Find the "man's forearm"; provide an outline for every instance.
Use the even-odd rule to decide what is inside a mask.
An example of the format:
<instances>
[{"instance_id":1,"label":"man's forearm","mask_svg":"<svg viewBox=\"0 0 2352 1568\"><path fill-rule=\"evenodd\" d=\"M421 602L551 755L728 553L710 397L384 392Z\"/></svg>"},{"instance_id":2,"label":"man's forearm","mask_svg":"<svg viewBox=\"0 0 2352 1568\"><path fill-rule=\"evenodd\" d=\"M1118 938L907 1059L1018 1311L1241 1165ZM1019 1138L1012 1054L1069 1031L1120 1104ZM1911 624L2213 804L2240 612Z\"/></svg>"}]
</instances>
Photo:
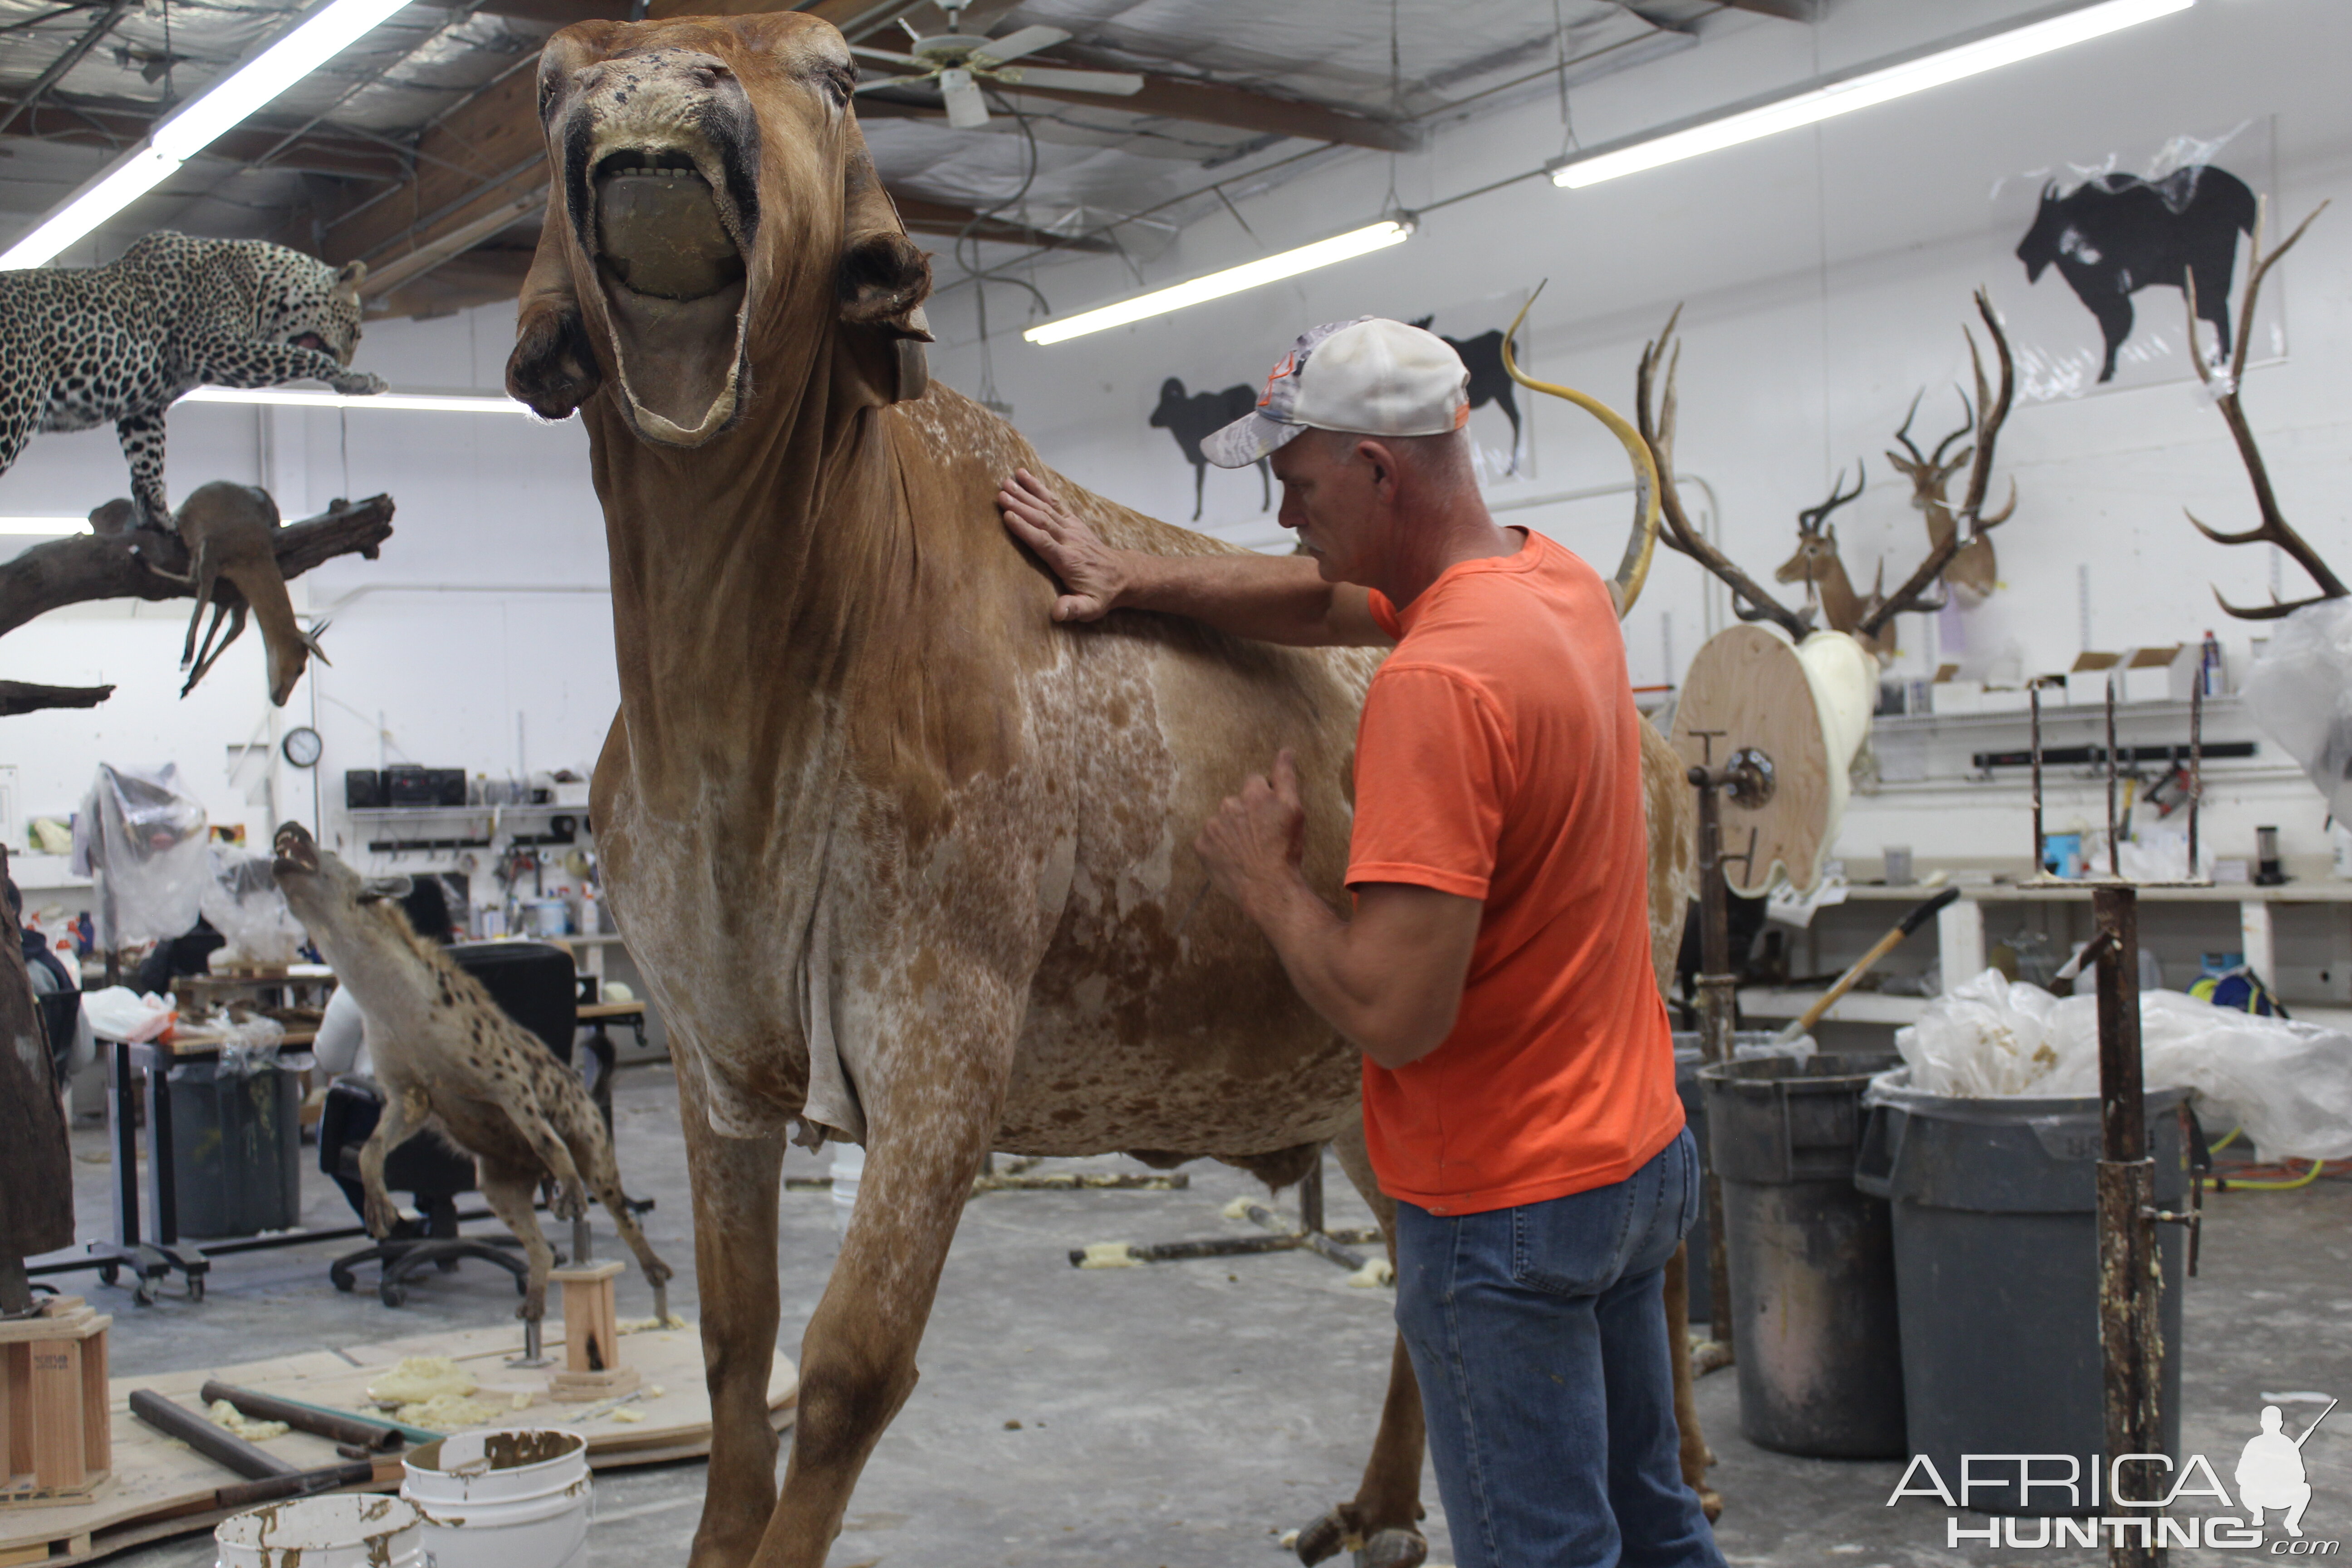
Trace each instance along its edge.
<instances>
[{"instance_id":1,"label":"man's forearm","mask_svg":"<svg viewBox=\"0 0 2352 1568\"><path fill-rule=\"evenodd\" d=\"M1237 636L1293 646L1321 646L1333 642L1333 585L1323 580L1313 560L1301 556L1229 555L1172 556L1121 551L1119 559L1125 580L1118 598L1118 606L1181 615Z\"/></svg>"},{"instance_id":2,"label":"man's forearm","mask_svg":"<svg viewBox=\"0 0 2352 1568\"><path fill-rule=\"evenodd\" d=\"M1282 884L1264 889L1244 904L1245 911L1268 937L1301 999L1378 1065L1393 1069L1417 1059L1441 1044L1452 1026L1461 996L1459 976L1449 988L1417 973L1413 957L1378 952L1349 921L1340 920L1302 879L1293 876Z\"/></svg>"}]
</instances>

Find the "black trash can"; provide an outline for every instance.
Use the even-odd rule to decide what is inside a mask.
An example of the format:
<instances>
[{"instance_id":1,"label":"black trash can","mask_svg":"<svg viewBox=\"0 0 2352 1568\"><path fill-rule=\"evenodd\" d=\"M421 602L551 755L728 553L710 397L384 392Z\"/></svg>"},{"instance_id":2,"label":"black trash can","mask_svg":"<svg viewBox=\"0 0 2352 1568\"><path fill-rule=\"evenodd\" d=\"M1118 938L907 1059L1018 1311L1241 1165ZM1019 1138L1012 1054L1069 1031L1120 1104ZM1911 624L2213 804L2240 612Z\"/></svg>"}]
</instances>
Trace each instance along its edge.
<instances>
[{"instance_id":1,"label":"black trash can","mask_svg":"<svg viewBox=\"0 0 2352 1568\"><path fill-rule=\"evenodd\" d=\"M2097 1098L1955 1098L1909 1089L1907 1069L1888 1074L1873 1087L1856 1185L1891 1200L1909 1446L1958 1489L1963 1454L2074 1456L2085 1475L2104 1463L2104 1384L2099 1337L2095 1172L2102 1143ZM2158 1226L2161 1447L2168 1455L2179 1454L2182 1239L2178 1226ZM1990 1514L2099 1513L2086 1482L2072 1505L2044 1468L2030 1497L2019 1496L2014 1467L1980 1467L1963 1505ZM2149 1090L2145 1102L2159 1207L2182 1208L2189 1186L2182 1112L2186 1089Z\"/></svg>"},{"instance_id":2,"label":"black trash can","mask_svg":"<svg viewBox=\"0 0 2352 1568\"><path fill-rule=\"evenodd\" d=\"M1709 1066L1701 1071L1715 1168L1722 1183L1729 1302L1737 1350L1742 1434L1761 1447L1810 1458L1895 1458L1906 1452L1906 1426L1893 1247L1886 1202L1856 1190L1853 1177L1864 1122L1861 1097L1873 1077L1898 1060L1885 1053L1755 1059Z\"/></svg>"},{"instance_id":3,"label":"black trash can","mask_svg":"<svg viewBox=\"0 0 2352 1568\"><path fill-rule=\"evenodd\" d=\"M225 1062L190 1062L171 1068L166 1076L172 1119L172 1160L179 1234L195 1239L238 1237L292 1227L299 1222L299 1077L272 1062L250 1071Z\"/></svg>"}]
</instances>

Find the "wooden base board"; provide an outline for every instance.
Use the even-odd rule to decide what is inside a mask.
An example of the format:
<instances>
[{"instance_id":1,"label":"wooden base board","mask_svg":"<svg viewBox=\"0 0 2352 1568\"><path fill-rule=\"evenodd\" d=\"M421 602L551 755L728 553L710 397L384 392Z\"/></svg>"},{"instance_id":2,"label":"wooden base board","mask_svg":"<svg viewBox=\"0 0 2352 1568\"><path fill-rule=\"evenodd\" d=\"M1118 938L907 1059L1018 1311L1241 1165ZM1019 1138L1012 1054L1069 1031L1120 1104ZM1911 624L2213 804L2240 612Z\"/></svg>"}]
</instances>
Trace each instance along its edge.
<instances>
[{"instance_id":1,"label":"wooden base board","mask_svg":"<svg viewBox=\"0 0 2352 1568\"><path fill-rule=\"evenodd\" d=\"M614 1397L638 1388L643 1381L640 1371L633 1365L595 1372L557 1372L550 1377L548 1392L550 1399L560 1404L583 1404Z\"/></svg>"},{"instance_id":2,"label":"wooden base board","mask_svg":"<svg viewBox=\"0 0 2352 1568\"><path fill-rule=\"evenodd\" d=\"M593 1470L695 1458L709 1454L709 1415L699 1335L695 1330L654 1330L625 1336L630 1363L643 1386L615 1408L556 1405L546 1399L544 1375L509 1366L521 1350L521 1327L511 1323L496 1328L432 1334L240 1364L110 1380L115 1470L110 1486L79 1506L0 1507L0 1568L82 1564L147 1542L210 1529L229 1514L213 1505L213 1490L241 1479L169 1440L128 1414L128 1395L133 1388L151 1388L194 1410L202 1384L211 1377L310 1403L376 1415L363 1392L367 1383L406 1356L448 1355L474 1373L486 1395L530 1396L529 1407L505 1412L485 1426L543 1425L582 1431ZM799 1392L796 1370L787 1356L776 1354L769 1384L770 1419L780 1431L790 1425ZM331 1441L294 1431L262 1446L302 1468L339 1462ZM373 1481L350 1490L396 1490L404 1474L398 1455L378 1456ZM550 1351L562 1343L550 1332Z\"/></svg>"}]
</instances>

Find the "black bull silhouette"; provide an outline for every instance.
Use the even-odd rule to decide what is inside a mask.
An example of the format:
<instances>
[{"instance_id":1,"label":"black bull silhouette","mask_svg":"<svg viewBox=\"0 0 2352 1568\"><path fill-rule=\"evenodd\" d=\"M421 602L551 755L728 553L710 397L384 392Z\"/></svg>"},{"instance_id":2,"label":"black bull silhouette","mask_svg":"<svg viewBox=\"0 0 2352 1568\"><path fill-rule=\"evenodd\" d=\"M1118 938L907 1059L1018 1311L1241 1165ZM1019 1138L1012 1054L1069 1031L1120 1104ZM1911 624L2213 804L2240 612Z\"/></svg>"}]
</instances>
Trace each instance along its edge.
<instances>
[{"instance_id":1,"label":"black bull silhouette","mask_svg":"<svg viewBox=\"0 0 2352 1568\"><path fill-rule=\"evenodd\" d=\"M2125 174L2104 174L2061 195L2054 182L2044 187L2035 222L2015 251L2033 282L2053 263L2100 325L2105 343L2100 383L2113 379L2119 350L2134 326L2133 292L2156 284L2182 289L2185 278L2194 278L2198 314L2214 327L2223 354L2231 349L2229 305L2239 233L2251 233L2256 217L2256 199L2242 180L2215 166L2191 164L2152 183Z\"/></svg>"},{"instance_id":2,"label":"black bull silhouette","mask_svg":"<svg viewBox=\"0 0 2352 1568\"><path fill-rule=\"evenodd\" d=\"M1150 426L1169 429L1195 474L1195 509L1192 521L1199 521L1202 507L1202 489L1208 463L1201 447L1205 437L1254 411L1258 395L1250 385L1237 384L1220 391L1188 394L1181 378L1170 377L1163 383L1158 405L1149 418ZM1270 506L1269 466L1262 460L1257 464L1262 484L1262 512Z\"/></svg>"}]
</instances>

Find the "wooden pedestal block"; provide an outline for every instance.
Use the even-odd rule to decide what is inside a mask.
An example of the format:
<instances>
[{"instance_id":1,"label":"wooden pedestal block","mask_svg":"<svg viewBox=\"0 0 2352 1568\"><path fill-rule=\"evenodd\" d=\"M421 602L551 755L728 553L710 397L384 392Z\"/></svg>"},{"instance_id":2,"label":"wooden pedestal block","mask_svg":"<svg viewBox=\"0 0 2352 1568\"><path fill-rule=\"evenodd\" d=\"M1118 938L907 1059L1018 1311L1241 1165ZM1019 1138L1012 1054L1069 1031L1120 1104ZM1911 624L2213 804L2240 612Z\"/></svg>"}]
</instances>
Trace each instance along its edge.
<instances>
[{"instance_id":1,"label":"wooden pedestal block","mask_svg":"<svg viewBox=\"0 0 2352 1568\"><path fill-rule=\"evenodd\" d=\"M639 1385L639 1373L619 1363L615 1279L624 1269L624 1264L616 1260L551 1270L550 1278L561 1285L566 1365L550 1377L550 1397L557 1402L580 1403L626 1394Z\"/></svg>"},{"instance_id":2,"label":"wooden pedestal block","mask_svg":"<svg viewBox=\"0 0 2352 1568\"><path fill-rule=\"evenodd\" d=\"M47 1300L39 1317L0 1322L0 1505L82 1503L110 1475L112 1461L109 1398L108 1332L112 1318L93 1312L79 1296Z\"/></svg>"}]
</instances>

